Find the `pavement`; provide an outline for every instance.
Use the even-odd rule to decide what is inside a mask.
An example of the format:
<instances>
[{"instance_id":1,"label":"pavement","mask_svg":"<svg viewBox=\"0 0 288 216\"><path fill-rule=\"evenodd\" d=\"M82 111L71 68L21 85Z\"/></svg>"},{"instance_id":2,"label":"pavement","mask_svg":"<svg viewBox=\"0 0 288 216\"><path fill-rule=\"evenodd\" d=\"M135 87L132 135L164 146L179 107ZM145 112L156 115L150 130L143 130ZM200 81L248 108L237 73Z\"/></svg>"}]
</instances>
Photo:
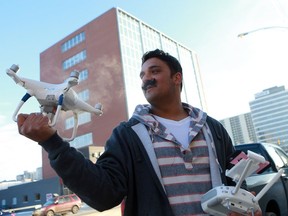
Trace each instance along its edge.
<instances>
[{"instance_id":1,"label":"pavement","mask_svg":"<svg viewBox=\"0 0 288 216\"><path fill-rule=\"evenodd\" d=\"M120 206L121 205L117 206L109 210L103 211L105 212L100 212L96 211L90 212L84 215L89 216L121 216L121 210Z\"/></svg>"}]
</instances>

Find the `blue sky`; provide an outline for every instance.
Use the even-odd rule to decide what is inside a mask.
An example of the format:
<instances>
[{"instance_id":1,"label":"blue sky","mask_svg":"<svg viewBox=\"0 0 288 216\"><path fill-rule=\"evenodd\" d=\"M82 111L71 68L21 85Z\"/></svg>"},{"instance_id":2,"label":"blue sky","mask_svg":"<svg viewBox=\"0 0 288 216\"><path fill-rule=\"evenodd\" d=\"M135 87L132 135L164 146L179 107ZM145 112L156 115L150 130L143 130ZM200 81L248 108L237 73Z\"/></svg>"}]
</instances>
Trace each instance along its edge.
<instances>
[{"instance_id":1,"label":"blue sky","mask_svg":"<svg viewBox=\"0 0 288 216\"><path fill-rule=\"evenodd\" d=\"M271 87L284 85L288 89L288 63L287 59L288 41L288 3L284 0L181 0L148 0L142 1L138 0L85 0L81 1L69 0L51 0L47 1L25 0L0 1L0 24L1 28L0 41L0 74L2 98L0 102L0 180L14 179L16 174L21 174L25 170L32 171L37 167L41 166L41 149L38 145L19 135L17 131L16 124L11 118L14 110L25 91L8 77L5 72L12 64L19 64L21 68L21 76L39 80L39 65L40 53L69 34L81 27L113 7L119 7L130 14L162 32L166 35L195 51L198 55L208 107L208 114L217 119L221 119L249 112L249 101L254 100L254 94ZM287 29L274 29L258 31L241 38L236 37L240 33L254 30L269 26L287 26ZM32 112L39 111L37 101L30 98L21 112Z\"/></svg>"}]
</instances>

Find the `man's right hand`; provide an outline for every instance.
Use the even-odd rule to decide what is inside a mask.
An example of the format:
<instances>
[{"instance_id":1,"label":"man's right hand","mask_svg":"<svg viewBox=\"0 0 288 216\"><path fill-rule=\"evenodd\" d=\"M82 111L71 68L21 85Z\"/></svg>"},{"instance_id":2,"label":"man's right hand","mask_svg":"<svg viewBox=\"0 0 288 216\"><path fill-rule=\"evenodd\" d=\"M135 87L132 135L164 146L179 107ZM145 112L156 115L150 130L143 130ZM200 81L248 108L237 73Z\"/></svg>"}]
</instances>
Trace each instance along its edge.
<instances>
[{"instance_id":1,"label":"man's right hand","mask_svg":"<svg viewBox=\"0 0 288 216\"><path fill-rule=\"evenodd\" d=\"M18 130L20 134L28 138L37 142L42 142L48 140L56 131L56 129L50 126L49 125L49 118L40 113L34 113L30 114L19 114L17 118L17 120Z\"/></svg>"}]
</instances>

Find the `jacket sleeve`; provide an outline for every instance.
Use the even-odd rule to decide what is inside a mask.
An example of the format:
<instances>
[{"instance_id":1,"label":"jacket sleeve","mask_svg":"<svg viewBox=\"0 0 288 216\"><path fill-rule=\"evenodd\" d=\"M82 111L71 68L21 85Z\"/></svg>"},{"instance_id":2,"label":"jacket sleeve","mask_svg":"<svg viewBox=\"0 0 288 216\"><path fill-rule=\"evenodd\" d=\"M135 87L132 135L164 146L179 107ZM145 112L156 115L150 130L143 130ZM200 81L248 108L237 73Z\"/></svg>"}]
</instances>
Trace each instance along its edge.
<instances>
[{"instance_id":1,"label":"jacket sleeve","mask_svg":"<svg viewBox=\"0 0 288 216\"><path fill-rule=\"evenodd\" d=\"M225 172L228 167L229 163L229 156L231 156L235 151L235 149L232 143L232 141L228 133L221 123L214 119L208 116L207 118L207 122L212 133L213 138L215 145L218 160L221 167L221 174L222 182L226 185L235 185L235 184L230 178L226 177Z\"/></svg>"},{"instance_id":2,"label":"jacket sleeve","mask_svg":"<svg viewBox=\"0 0 288 216\"><path fill-rule=\"evenodd\" d=\"M55 133L49 140L39 144L47 151L51 166L62 179L65 185L74 192L86 203L99 211L103 211L111 208L121 203L124 197L127 193L127 171L126 167L127 149L124 149L126 140L120 136L121 132L116 128L110 138L107 142L105 152L100 156L95 165L91 160L87 159L78 151L74 148L70 147L69 143L62 140L62 138Z\"/></svg>"}]
</instances>

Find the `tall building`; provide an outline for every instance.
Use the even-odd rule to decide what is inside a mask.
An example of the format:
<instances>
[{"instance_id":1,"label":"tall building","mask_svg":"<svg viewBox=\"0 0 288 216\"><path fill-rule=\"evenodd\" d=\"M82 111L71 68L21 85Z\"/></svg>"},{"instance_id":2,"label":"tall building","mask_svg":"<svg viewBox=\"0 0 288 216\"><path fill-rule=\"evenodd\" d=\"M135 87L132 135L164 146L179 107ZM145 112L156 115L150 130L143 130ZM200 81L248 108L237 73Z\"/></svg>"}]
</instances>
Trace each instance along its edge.
<instances>
[{"instance_id":1,"label":"tall building","mask_svg":"<svg viewBox=\"0 0 288 216\"><path fill-rule=\"evenodd\" d=\"M220 123L224 126L231 138L234 145L246 143L250 143L258 141L257 140L253 124L252 122L251 113L246 113L240 115L220 120Z\"/></svg>"},{"instance_id":2,"label":"tall building","mask_svg":"<svg viewBox=\"0 0 288 216\"><path fill-rule=\"evenodd\" d=\"M266 89L259 93L255 94L255 99L249 103L253 122L258 141L271 143L278 144L286 151L288 151L288 92L284 86L276 87L278 86Z\"/></svg>"},{"instance_id":3,"label":"tall building","mask_svg":"<svg viewBox=\"0 0 288 216\"><path fill-rule=\"evenodd\" d=\"M142 103L147 103L141 90L141 81L139 77L141 66L141 57L146 51L153 50L157 48L162 49L179 59L183 68L184 83L182 93L182 100L195 106L206 110L205 98L196 53L140 20L118 8L113 8L72 33L44 51L40 55L40 80L51 83L59 83L66 79L73 70L80 70L80 82L78 86L73 87L79 97L93 105L99 102L103 104L104 108L104 114L100 117L91 115L90 113L82 113L79 117L79 126L77 136L71 144L83 152L90 158L101 153L101 149L96 152L90 152L89 146L103 146L110 135L113 128L119 124L119 122L127 120L132 114L136 105ZM61 118L57 123L57 128L60 134L66 137L71 136L73 125L73 117L70 112L62 113ZM42 161L44 179L52 177L56 175L50 167L46 154L43 150Z\"/></svg>"}]
</instances>

